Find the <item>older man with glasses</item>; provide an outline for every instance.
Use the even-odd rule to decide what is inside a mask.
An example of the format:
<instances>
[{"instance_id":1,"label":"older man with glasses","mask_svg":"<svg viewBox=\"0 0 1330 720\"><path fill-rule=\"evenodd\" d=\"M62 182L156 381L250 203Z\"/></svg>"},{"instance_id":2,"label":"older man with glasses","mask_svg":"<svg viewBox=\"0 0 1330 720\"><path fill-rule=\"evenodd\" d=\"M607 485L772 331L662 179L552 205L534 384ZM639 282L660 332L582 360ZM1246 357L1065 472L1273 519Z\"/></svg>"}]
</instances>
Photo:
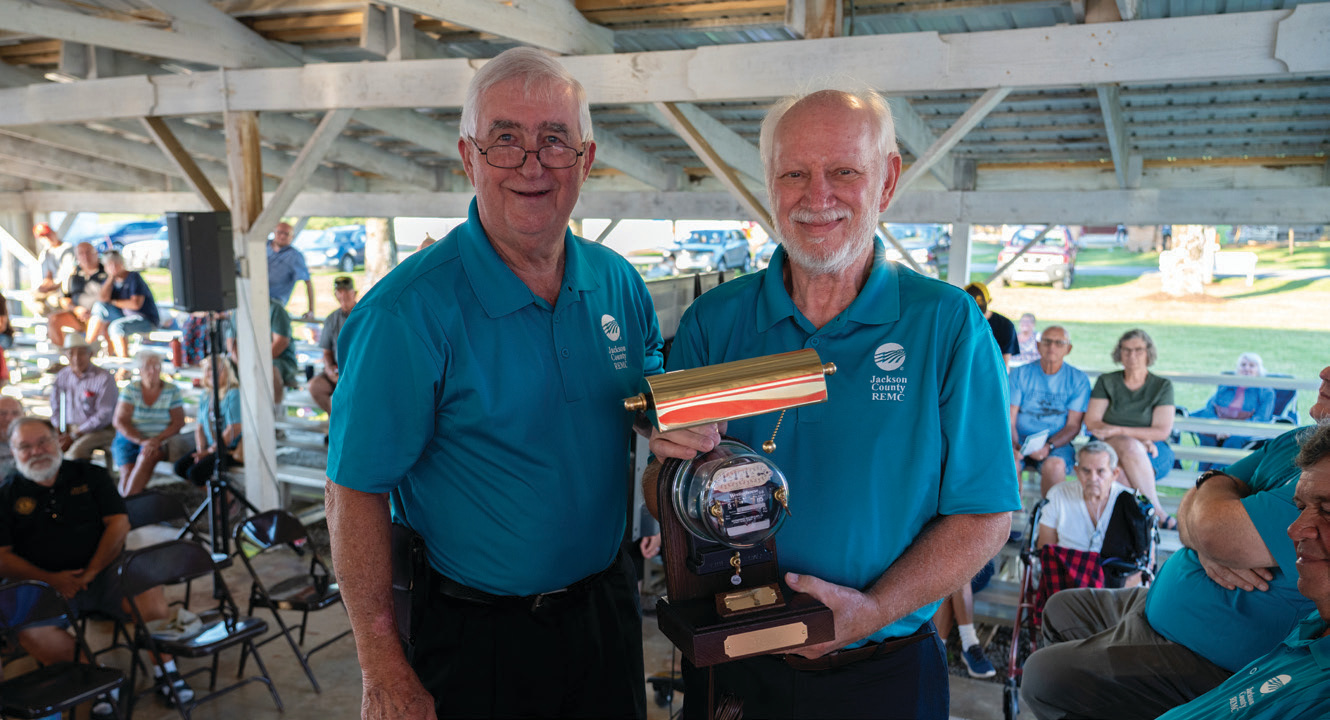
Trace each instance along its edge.
<instances>
[{"instance_id":1,"label":"older man with glasses","mask_svg":"<svg viewBox=\"0 0 1330 720\"><path fill-rule=\"evenodd\" d=\"M595 156L589 107L583 87L558 62L531 48L514 48L485 63L473 78L463 109L458 150L477 193L466 222L376 284L347 319L339 344L339 378L330 425L327 508L335 565L353 628L363 675L364 718L523 717L553 714L571 717L646 717L641 625L631 566L619 551L629 503L627 442L634 419L621 400L637 392L643 376L662 371L661 338L650 295L632 265L611 250L572 235L568 221ZM416 597L424 607L412 625L414 646L410 662L398 641L390 591L389 492L393 516L423 536L431 575Z\"/></svg>"},{"instance_id":2,"label":"older man with glasses","mask_svg":"<svg viewBox=\"0 0 1330 720\"><path fill-rule=\"evenodd\" d=\"M1044 330L1038 341L1039 362L1016 367L1010 371L1008 383L1010 396L1013 448L1018 466L1037 468L1041 477L1041 495L1046 496L1049 490L1066 479L1069 469L1075 464L1072 441L1079 433L1091 393L1091 386L1085 372L1063 361L1072 349L1068 331L1061 326L1053 325ZM1042 442L1029 443L1031 436L1044 438Z\"/></svg>"}]
</instances>

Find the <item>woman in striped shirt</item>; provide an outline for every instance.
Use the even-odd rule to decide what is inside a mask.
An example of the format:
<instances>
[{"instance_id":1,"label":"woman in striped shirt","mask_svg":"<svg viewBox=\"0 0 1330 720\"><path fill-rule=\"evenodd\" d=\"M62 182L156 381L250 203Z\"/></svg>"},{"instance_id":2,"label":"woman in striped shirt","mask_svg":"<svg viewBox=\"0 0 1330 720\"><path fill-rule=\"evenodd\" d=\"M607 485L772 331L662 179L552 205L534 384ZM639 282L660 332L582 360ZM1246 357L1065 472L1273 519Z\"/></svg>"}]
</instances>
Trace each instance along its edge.
<instances>
[{"instance_id":1,"label":"woman in striped shirt","mask_svg":"<svg viewBox=\"0 0 1330 720\"><path fill-rule=\"evenodd\" d=\"M151 477L157 463L166 458L165 442L179 433L186 422L180 388L162 378L162 357L156 353L145 350L135 355L140 377L121 390L112 423L117 431L111 447L113 462L119 470L119 487L121 495L127 497L142 492Z\"/></svg>"}]
</instances>

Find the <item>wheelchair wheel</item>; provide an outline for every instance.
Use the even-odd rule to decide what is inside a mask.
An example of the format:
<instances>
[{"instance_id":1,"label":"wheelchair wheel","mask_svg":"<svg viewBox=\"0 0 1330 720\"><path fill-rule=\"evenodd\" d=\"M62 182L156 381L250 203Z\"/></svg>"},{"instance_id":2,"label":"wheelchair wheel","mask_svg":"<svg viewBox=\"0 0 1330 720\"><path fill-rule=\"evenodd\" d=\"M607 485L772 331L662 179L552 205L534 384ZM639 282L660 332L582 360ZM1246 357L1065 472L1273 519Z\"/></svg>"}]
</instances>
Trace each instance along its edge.
<instances>
[{"instance_id":1,"label":"wheelchair wheel","mask_svg":"<svg viewBox=\"0 0 1330 720\"><path fill-rule=\"evenodd\" d=\"M1012 679L1004 682L1003 699L1004 720L1015 720L1019 712L1019 704L1018 689L1016 680Z\"/></svg>"}]
</instances>

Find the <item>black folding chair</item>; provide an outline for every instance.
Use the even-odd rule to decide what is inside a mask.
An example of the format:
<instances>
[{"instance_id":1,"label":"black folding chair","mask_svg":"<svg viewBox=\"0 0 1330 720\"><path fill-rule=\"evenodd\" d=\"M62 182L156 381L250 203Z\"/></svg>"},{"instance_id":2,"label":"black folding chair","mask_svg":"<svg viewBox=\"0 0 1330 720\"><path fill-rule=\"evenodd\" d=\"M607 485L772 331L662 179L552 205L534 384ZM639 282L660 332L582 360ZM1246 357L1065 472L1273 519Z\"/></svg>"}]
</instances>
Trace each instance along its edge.
<instances>
[{"instance_id":1,"label":"black folding chair","mask_svg":"<svg viewBox=\"0 0 1330 720\"><path fill-rule=\"evenodd\" d=\"M302 653L310 613L341 604L342 600L338 584L311 544L306 529L297 517L283 510L270 510L248 518L236 529L235 546L253 580L249 596L248 614L252 616L256 607L264 607L271 611L281 632L257 643L257 647L284 636L303 668L316 692L322 692L308 661L311 655L351 633L349 629ZM265 582L254 562L269 551L284 545L293 547L297 552L311 554L308 573L286 577L271 584ZM294 641L280 611L300 611L299 642ZM242 650L240 666L242 673L246 658Z\"/></svg>"},{"instance_id":2,"label":"black folding chair","mask_svg":"<svg viewBox=\"0 0 1330 720\"><path fill-rule=\"evenodd\" d=\"M205 672L209 674L209 693L197 695L187 703L183 702L165 672L152 687L130 698L130 712L139 696L165 688L180 715L187 720L195 707L252 682L261 682L267 686L279 711L284 708L269 674L254 646L254 640L267 632L267 624L261 618L240 618L237 606L208 551L198 543L176 540L127 553L122 565L121 590L129 601L135 626L135 645L149 651L154 662L161 668L163 654L189 658L212 657L211 666L199 668L184 674L185 678ZM204 621L200 631L184 637L168 638L153 635L134 597L154 587L178 584L212 575L217 607L200 615ZM222 689L217 690L217 675L221 650L240 645L243 653L252 653L261 674L242 679ZM130 686L134 687L137 664L131 667Z\"/></svg>"},{"instance_id":3,"label":"black folding chair","mask_svg":"<svg viewBox=\"0 0 1330 720\"><path fill-rule=\"evenodd\" d=\"M125 675L119 670L101 667L77 659L45 666L0 683L0 715L11 718L42 718L57 713L66 713L122 686L125 682ZM0 629L10 641L16 643L16 635L20 630L39 625L63 624L73 619L73 614L66 600L47 584L35 581L23 581L0 586ZM92 658L82 628L75 624L76 658ZM119 709L112 703L116 718L121 717Z\"/></svg>"},{"instance_id":4,"label":"black folding chair","mask_svg":"<svg viewBox=\"0 0 1330 720\"><path fill-rule=\"evenodd\" d=\"M207 544L206 539L189 523L190 517L189 511L180 499L154 490L145 490L141 493L126 498L125 503L131 530L152 525L166 525L180 530L175 539L187 539L202 544ZM191 583L187 581L183 600L172 602L188 609L191 595Z\"/></svg>"}]
</instances>

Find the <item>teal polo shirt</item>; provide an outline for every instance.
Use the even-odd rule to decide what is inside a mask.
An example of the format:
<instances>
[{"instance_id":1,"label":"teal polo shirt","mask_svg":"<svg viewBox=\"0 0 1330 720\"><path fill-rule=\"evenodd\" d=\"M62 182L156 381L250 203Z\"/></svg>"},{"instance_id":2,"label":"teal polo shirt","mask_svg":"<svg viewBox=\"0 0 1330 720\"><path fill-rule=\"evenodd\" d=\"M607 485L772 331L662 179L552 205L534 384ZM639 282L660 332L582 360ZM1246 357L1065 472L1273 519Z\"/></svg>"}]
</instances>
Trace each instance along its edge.
<instances>
[{"instance_id":1,"label":"teal polo shirt","mask_svg":"<svg viewBox=\"0 0 1330 720\"><path fill-rule=\"evenodd\" d=\"M771 459L785 472L790 484L791 515L776 538L781 568L858 589L867 589L908 549L926 525L940 515L1006 512L1021 508L1010 444L1006 374L993 335L974 302L960 289L920 275L887 260L879 242L875 264L864 288L846 310L818 330L796 308L781 279L788 256L778 248L767 270L724 283L701 297L685 312L668 361L671 371L812 347L824 362L836 363L837 373L827 378L829 401L786 411ZM773 434L779 412L729 422L727 433L756 449ZM939 603L934 601L869 637L870 641L909 635L929 620Z\"/></svg>"},{"instance_id":2,"label":"teal polo shirt","mask_svg":"<svg viewBox=\"0 0 1330 720\"><path fill-rule=\"evenodd\" d=\"M1145 614L1152 628L1166 638L1233 672L1276 645L1299 619L1315 606L1297 591L1296 553L1286 531L1299 513L1291 501L1300 472L1292 462L1299 450L1297 435L1303 430L1293 430L1283 434L1224 470L1247 485L1254 492L1241 502L1277 564L1267 591L1226 590L1208 578L1193 549L1185 548L1173 554L1161 569L1147 596ZM1221 618L1241 625L1241 632L1215 632L1215 624Z\"/></svg>"},{"instance_id":3,"label":"teal polo shirt","mask_svg":"<svg viewBox=\"0 0 1330 720\"><path fill-rule=\"evenodd\" d=\"M1223 683L1201 696L1162 715L1160 720L1308 720L1330 717L1330 693L1326 692L1330 678L1330 638L1321 637L1328 625L1316 611L1300 621L1290 634L1272 650L1243 668Z\"/></svg>"},{"instance_id":4,"label":"teal polo shirt","mask_svg":"<svg viewBox=\"0 0 1330 720\"><path fill-rule=\"evenodd\" d=\"M467 221L428 249L409 258L369 291L349 317L339 337L341 373L331 412L328 476L336 484L373 494L400 490L393 514L425 537L433 567L456 581L497 595L529 595L558 589L610 566L623 537L629 488L628 443L633 415L623 409L623 399L637 393L642 376L662 372L661 338L650 295L637 272L614 251L566 233L564 279L554 306L533 294L497 255L479 222L474 200Z\"/></svg>"}]
</instances>

